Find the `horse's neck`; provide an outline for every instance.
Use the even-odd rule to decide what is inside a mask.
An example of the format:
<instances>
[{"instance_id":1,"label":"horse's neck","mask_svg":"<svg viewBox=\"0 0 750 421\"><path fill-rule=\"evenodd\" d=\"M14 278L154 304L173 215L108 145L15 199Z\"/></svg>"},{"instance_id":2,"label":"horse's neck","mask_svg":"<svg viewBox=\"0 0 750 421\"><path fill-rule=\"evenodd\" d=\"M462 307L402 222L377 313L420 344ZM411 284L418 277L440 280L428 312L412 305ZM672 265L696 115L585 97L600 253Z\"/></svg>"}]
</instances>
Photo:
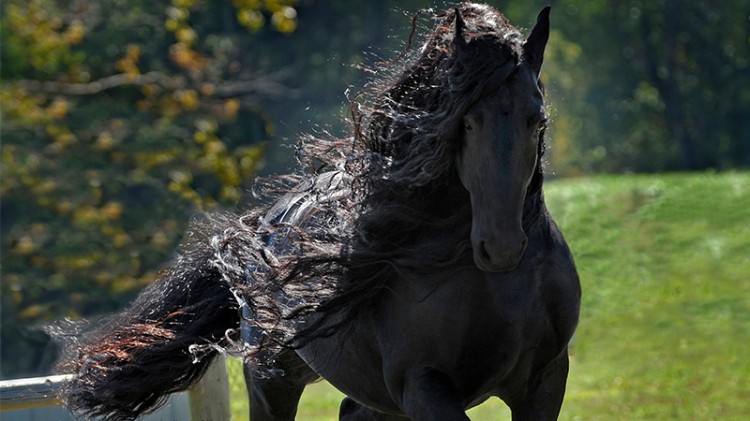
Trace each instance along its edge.
<instances>
[{"instance_id":1,"label":"horse's neck","mask_svg":"<svg viewBox=\"0 0 750 421\"><path fill-rule=\"evenodd\" d=\"M537 190L528 193L524 203L523 218L523 222L522 222L524 231L528 231L531 227L542 219L546 213L546 207L541 186Z\"/></svg>"}]
</instances>

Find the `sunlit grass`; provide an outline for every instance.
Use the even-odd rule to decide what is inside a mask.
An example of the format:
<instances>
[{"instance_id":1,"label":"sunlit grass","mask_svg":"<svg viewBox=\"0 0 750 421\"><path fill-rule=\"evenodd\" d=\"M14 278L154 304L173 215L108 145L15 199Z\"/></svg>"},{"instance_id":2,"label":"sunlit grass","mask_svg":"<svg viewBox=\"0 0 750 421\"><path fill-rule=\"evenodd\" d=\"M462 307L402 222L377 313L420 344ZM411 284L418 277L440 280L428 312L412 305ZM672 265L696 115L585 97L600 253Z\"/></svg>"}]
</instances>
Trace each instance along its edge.
<instances>
[{"instance_id":1,"label":"sunlit grass","mask_svg":"<svg viewBox=\"0 0 750 421\"><path fill-rule=\"evenodd\" d=\"M718 174L612 177L552 182L547 194L551 212L558 218L576 257L584 290L581 322L573 347L573 365L561 419L747 419L750 414L750 367L743 351L750 338L750 174Z\"/></svg>"},{"instance_id":2,"label":"sunlit grass","mask_svg":"<svg viewBox=\"0 0 750 421\"><path fill-rule=\"evenodd\" d=\"M564 420L690 420L750 420L750 364L745 354L750 335L750 173L598 177L547 182L546 195L550 210L565 234L574 253L581 276L584 293L580 325L572 346L572 360L567 395L560 418ZM299 420L335 420L342 395L324 382L308 387L300 405ZM472 420L509 420L511 415L503 403L494 399L468 412ZM243 386L232 400L246 402ZM247 403L236 418L247 419Z\"/></svg>"}]
</instances>

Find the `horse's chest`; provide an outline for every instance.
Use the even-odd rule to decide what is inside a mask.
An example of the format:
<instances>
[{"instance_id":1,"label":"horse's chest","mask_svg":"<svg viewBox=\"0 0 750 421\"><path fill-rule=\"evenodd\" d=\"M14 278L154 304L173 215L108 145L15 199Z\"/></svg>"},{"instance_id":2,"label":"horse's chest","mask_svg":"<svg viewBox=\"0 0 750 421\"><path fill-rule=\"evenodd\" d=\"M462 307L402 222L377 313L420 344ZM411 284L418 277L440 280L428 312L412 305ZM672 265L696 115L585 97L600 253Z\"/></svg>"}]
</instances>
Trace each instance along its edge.
<instances>
[{"instance_id":1,"label":"horse's chest","mask_svg":"<svg viewBox=\"0 0 750 421\"><path fill-rule=\"evenodd\" d=\"M402 283L384 296L372 313L355 322L347 333L319 342L312 359L306 358L313 368L344 392L374 407L386 409L399 404L393 401L392 391L397 389L410 369L421 365L436 369L452 377L459 390L465 391L468 401L480 400L496 392L496 386L513 373L513 369L536 340L529 333L539 331L538 322L528 314L540 305L528 291L505 290L484 279L458 280L416 284Z\"/></svg>"},{"instance_id":2,"label":"horse's chest","mask_svg":"<svg viewBox=\"0 0 750 421\"><path fill-rule=\"evenodd\" d=\"M538 331L539 319L530 315L543 311L541 304L531 291L519 291L499 285L493 281L481 278L447 283L431 291L420 291L428 294L421 297L414 295L415 301L393 298L380 315L384 325L379 332L390 342L397 344L404 364L415 363L419 359L424 359L449 371L475 378L486 376L501 376L509 370L518 356L533 339L528 335Z\"/></svg>"}]
</instances>

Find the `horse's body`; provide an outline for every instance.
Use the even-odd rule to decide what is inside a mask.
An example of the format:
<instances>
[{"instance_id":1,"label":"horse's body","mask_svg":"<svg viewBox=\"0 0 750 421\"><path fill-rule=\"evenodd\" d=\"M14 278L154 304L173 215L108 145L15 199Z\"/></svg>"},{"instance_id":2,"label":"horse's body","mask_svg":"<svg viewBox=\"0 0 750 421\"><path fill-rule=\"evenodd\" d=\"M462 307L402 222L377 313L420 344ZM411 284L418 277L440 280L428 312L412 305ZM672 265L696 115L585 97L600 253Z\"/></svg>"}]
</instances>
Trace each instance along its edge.
<instances>
[{"instance_id":1,"label":"horse's body","mask_svg":"<svg viewBox=\"0 0 750 421\"><path fill-rule=\"evenodd\" d=\"M511 407L515 419L555 419L562 403L568 370L567 345L577 323L580 292L573 260L565 241L549 214L543 209L525 231L528 236L528 250L514 270L507 272L487 272L467 263L446 271L393 278L387 285L388 292L367 312L349 323L347 328L331 336L315 340L300 349L284 351L278 362L285 375L268 378L259 375L248 365L245 371L251 402L251 420L276 420L293 419L304 387L321 376L349 397L341 406L341 420L396 420L408 415L413 419L463 419L463 412L492 396L500 397ZM305 211L305 195L294 195L286 206L272 213L279 221L292 224L310 217ZM445 239L463 238L470 231L471 219L435 234ZM330 173L322 176L328 182Z\"/></svg>"},{"instance_id":2,"label":"horse's body","mask_svg":"<svg viewBox=\"0 0 750 421\"><path fill-rule=\"evenodd\" d=\"M546 123L539 74L549 30L548 9L543 10L527 40L498 12L483 5L465 4L440 16L443 20L414 61L377 97L366 116L355 119L355 135L352 141L321 147L309 154L327 167L267 206L247 214L234 223L220 220L213 236L184 255L167 277L145 292L122 317L76 345L71 365L79 374L66 399L71 407L115 419L128 419L159 405L162 395L188 386L199 378L218 347L242 346L253 420L293 420L304 386L322 376L347 395L339 411L342 420L467 420L464 410L497 395L511 407L514 419L555 420L562 404L568 370L568 344L577 323L581 291L570 251L543 203L541 161ZM203 349L207 355L195 362L188 351Z\"/></svg>"},{"instance_id":3,"label":"horse's body","mask_svg":"<svg viewBox=\"0 0 750 421\"><path fill-rule=\"evenodd\" d=\"M555 419L562 402L567 374L567 343L576 323L575 311L561 303L575 303L578 298L565 275L573 270L567 250L562 246L559 232L543 220L529 239L541 247L525 259L517 270L509 274L488 273L469 268L444 276L419 276L393 283L393 292L368 315L357 321L352 331L313 343L298 353L318 373L343 392L364 405L391 414L409 415L413 419L438 420L462 419L463 411L480 403L491 396L498 396L508 403L517 419Z\"/></svg>"}]
</instances>

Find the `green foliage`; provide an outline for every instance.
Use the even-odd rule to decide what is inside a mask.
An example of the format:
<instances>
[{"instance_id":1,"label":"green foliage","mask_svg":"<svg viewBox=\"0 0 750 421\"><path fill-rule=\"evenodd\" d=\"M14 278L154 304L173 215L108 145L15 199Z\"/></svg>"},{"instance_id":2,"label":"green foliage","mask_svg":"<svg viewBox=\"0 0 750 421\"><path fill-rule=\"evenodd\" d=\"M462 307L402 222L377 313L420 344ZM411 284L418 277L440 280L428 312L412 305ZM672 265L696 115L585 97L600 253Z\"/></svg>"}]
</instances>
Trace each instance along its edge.
<instances>
[{"instance_id":1,"label":"green foliage","mask_svg":"<svg viewBox=\"0 0 750 421\"><path fill-rule=\"evenodd\" d=\"M747 167L750 163L750 105L748 19L750 4L740 1L713 2L697 1L570 1L556 3L553 26L569 40L578 44L583 52L574 70L576 85L573 90L561 89L553 96L559 109L570 108L573 119L580 128L576 137L574 166L583 171L658 171L684 169Z\"/></svg>"},{"instance_id":2,"label":"green foliage","mask_svg":"<svg viewBox=\"0 0 750 421\"><path fill-rule=\"evenodd\" d=\"M750 365L745 355L746 344L750 342L750 287L746 281L750 258L750 226L746 223L750 201L750 173L597 177L553 181L546 186L545 192L549 205L572 249L581 276L583 291L582 317L571 347L571 368L566 397L560 420L674 420L697 419L740 420L749 417ZM317 384L305 391L299 417L306 420L334 420L342 395L326 384ZM510 419L509 412L503 403L494 399L468 412L473 420ZM247 399L242 392L233 396L234 400ZM242 411L234 419L248 419Z\"/></svg>"},{"instance_id":3,"label":"green foliage","mask_svg":"<svg viewBox=\"0 0 750 421\"><path fill-rule=\"evenodd\" d=\"M287 33L297 24L291 1L236 2L236 9L228 2L181 0L166 2L105 0L75 7L51 0L9 1L3 4L2 98L2 210L2 375L47 371L53 355L42 335L29 330L30 326L64 316L79 317L107 313L123 305L159 274L160 267L173 255L193 213L218 207L233 208L239 201L260 164L271 126L257 105L262 99L252 65L241 54L255 38L232 17L214 23L203 17L219 15L224 9L270 15L275 29Z\"/></svg>"},{"instance_id":4,"label":"green foliage","mask_svg":"<svg viewBox=\"0 0 750 421\"><path fill-rule=\"evenodd\" d=\"M81 42L85 30L80 20L76 19L63 20L60 16L60 10L52 2L36 0L24 5L20 2L9 2L5 6L3 21L0 30L3 40L3 65L1 70L3 79L22 75L26 77L41 76L54 76L61 67L75 67L81 64L84 54L72 52L71 47Z\"/></svg>"}]
</instances>

